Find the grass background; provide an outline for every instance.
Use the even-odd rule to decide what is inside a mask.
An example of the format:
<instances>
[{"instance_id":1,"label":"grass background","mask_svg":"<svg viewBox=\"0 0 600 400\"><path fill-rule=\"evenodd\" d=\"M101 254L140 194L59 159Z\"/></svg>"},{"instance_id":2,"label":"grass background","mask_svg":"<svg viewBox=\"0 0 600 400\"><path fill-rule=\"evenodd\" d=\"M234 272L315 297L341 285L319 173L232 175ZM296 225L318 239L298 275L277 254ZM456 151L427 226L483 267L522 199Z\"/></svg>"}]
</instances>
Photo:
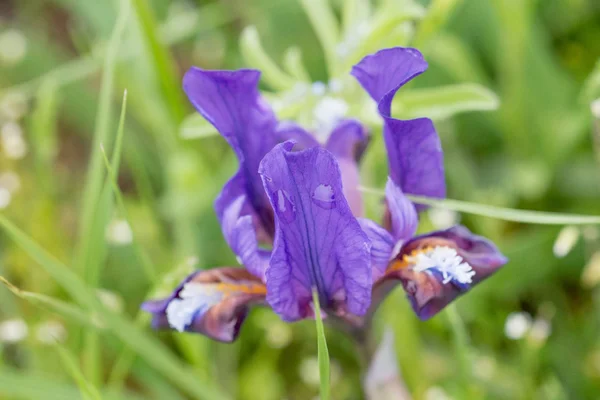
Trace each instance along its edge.
<instances>
[{"instance_id":1,"label":"grass background","mask_svg":"<svg viewBox=\"0 0 600 400\"><path fill-rule=\"evenodd\" d=\"M0 155L0 187L11 192L11 202L0 211L0 274L14 286L0 287L0 322L23 320L29 332L21 341L0 343L0 397L9 399L134 398L165 399L307 399L318 395L317 341L312 321L286 325L267 309L254 309L237 343L223 346L199 336L152 332L137 307L144 299L167 292L192 269L236 264L224 241L211 206L214 198L237 165L225 142L196 120L181 90L181 75L192 65L231 69L265 64L250 26L255 26L263 49L279 66L294 58L287 49L297 46L312 81L326 81L332 55L322 51L332 27L318 0L252 1L162 1L6 0L0 6L0 118L3 146ZM374 2L372 26L394 34L379 36L359 50L366 53L384 45L411 44L423 51L431 67L398 103L398 114L434 116L444 146L450 198L503 207L600 215L600 119L594 120L589 104L600 95L600 5L594 0L435 0L418 2ZM511 261L497 275L457 302L457 308L422 324L414 317L399 289L386 301L375 322L378 334L388 325L393 330L398 360L407 388L415 399L466 398L505 399L592 399L600 397L600 231L594 226L577 227L578 240L566 257L556 257L552 249L563 227L521 223L464 214L461 222L496 241ZM360 362L347 336L327 328L333 399L360 399ZM520 340L510 340L503 331L508 314L522 310L551 324L551 335L540 340L532 332ZM375 126L362 171L364 185L381 189L387 172L379 130ZM279 76L276 67L264 77L273 102L285 99L288 73ZM127 220L132 228L133 243L122 246L106 238L117 221ZM426 7L422 16L391 21L385 20L387 6L408 14L414 4ZM19 131L27 152L17 158L7 142ZM477 84L477 90L430 91L467 83ZM334 19L344 19L344 3L331 0ZM377 216L379 198L368 196L369 214ZM437 218L425 216L420 230L433 229ZM359 23L345 26L346 34L361 30ZM351 106L360 107L362 99L350 93ZM59 344L48 344L48 325Z\"/></svg>"}]
</instances>

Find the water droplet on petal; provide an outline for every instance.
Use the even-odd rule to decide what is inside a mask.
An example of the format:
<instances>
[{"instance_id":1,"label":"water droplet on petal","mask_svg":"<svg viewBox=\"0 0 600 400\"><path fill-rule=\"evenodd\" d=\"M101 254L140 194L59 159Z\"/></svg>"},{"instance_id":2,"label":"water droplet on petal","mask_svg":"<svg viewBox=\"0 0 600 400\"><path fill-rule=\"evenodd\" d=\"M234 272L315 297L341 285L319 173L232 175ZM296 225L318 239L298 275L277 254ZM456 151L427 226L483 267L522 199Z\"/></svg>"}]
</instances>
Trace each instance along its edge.
<instances>
[{"instance_id":1,"label":"water droplet on petal","mask_svg":"<svg viewBox=\"0 0 600 400\"><path fill-rule=\"evenodd\" d=\"M320 184L313 192L312 197L313 202L320 207L326 209L333 209L336 205L335 200L335 196L334 191L331 185Z\"/></svg>"},{"instance_id":2,"label":"water droplet on petal","mask_svg":"<svg viewBox=\"0 0 600 400\"><path fill-rule=\"evenodd\" d=\"M294 221L295 217L295 206L292 201L288 193L284 190L280 189L275 194L275 201L276 209L277 213L281 220L287 223Z\"/></svg>"}]
</instances>

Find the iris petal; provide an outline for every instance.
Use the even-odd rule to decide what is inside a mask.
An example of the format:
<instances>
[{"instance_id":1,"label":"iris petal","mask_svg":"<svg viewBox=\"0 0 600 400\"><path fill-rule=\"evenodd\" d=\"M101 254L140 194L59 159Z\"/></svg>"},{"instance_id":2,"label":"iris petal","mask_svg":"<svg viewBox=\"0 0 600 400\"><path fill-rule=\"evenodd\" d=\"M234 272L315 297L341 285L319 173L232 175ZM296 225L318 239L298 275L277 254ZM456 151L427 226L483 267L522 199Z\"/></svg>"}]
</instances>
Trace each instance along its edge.
<instances>
[{"instance_id":1,"label":"iris petal","mask_svg":"<svg viewBox=\"0 0 600 400\"><path fill-rule=\"evenodd\" d=\"M325 147L329 151L336 157L341 171L342 181L344 194L354 215L358 218L364 214L362 195L358 188L360 182L360 178L358 164L367 146L369 139L367 132L363 125L357 121L353 120L345 120L336 126L329 137Z\"/></svg>"},{"instance_id":2,"label":"iris petal","mask_svg":"<svg viewBox=\"0 0 600 400\"><path fill-rule=\"evenodd\" d=\"M268 291L267 300L271 306L284 320L292 321L313 315L310 308L312 287L317 289L323 307L340 313L365 314L370 302L371 288L370 243L350 209L343 193L339 167L333 155L320 147L297 152L291 152L294 143L287 142L275 147L262 161L260 171L265 188L275 212L276 231L271 260L265 274Z\"/></svg>"},{"instance_id":3,"label":"iris petal","mask_svg":"<svg viewBox=\"0 0 600 400\"><path fill-rule=\"evenodd\" d=\"M442 150L440 141L432 121L426 118L422 118L406 121L391 118L391 103L397 91L404 85L427 69L427 64L418 50L409 48L392 48L383 50L366 57L353 67L352 74L377 103L379 112L384 122L384 135L391 178L401 189L404 193L434 197L445 197L445 187Z\"/></svg>"},{"instance_id":4,"label":"iris petal","mask_svg":"<svg viewBox=\"0 0 600 400\"><path fill-rule=\"evenodd\" d=\"M208 71L193 67L184 75L183 88L191 102L201 115L214 125L235 151L240 163L238 172L225 186L219 197L215 200L215 207L218 217L221 222L228 207L241 195L245 195L247 203L243 208L242 215L252 215L260 230L271 236L274 230L272 211L266 197L257 171L261 159L279 141L276 129L278 122L273 112L260 96L258 89L260 72L255 70L221 71Z\"/></svg>"},{"instance_id":5,"label":"iris petal","mask_svg":"<svg viewBox=\"0 0 600 400\"><path fill-rule=\"evenodd\" d=\"M387 212L389 215L389 227L396 241L405 241L413 237L417 229L418 223L418 216L414 205L404 194L400 188L389 178L386 187L385 192L387 207Z\"/></svg>"},{"instance_id":6,"label":"iris petal","mask_svg":"<svg viewBox=\"0 0 600 400\"><path fill-rule=\"evenodd\" d=\"M264 284L257 278L242 268L232 268L226 267L196 272L187 277L169 297L161 300L148 301L142 305L142 309L153 314L153 326L158 329L172 328L181 331L200 333L219 341L230 342L236 339L242 324L247 314L250 305L264 302L266 291Z\"/></svg>"},{"instance_id":7,"label":"iris petal","mask_svg":"<svg viewBox=\"0 0 600 400\"><path fill-rule=\"evenodd\" d=\"M294 122L286 121L281 121L277 127L277 133L280 143L288 140L292 140L296 142L296 146L301 149L305 149L314 147L319 146L319 142L314 138L314 136L307 131L302 127Z\"/></svg>"},{"instance_id":8,"label":"iris petal","mask_svg":"<svg viewBox=\"0 0 600 400\"><path fill-rule=\"evenodd\" d=\"M498 270L507 260L493 243L487 239L471 233L466 227L456 226L446 230L434 232L414 238L405 243L396 259L391 264L381 281L392 279L400 280L415 311L420 318L427 319L436 314L457 297L463 294Z\"/></svg>"},{"instance_id":9,"label":"iris petal","mask_svg":"<svg viewBox=\"0 0 600 400\"><path fill-rule=\"evenodd\" d=\"M371 243L371 253L372 277L372 281L376 282L379 278L383 276L389 264L396 242L389 232L371 220L364 218L359 218L358 220L363 231L367 236Z\"/></svg>"},{"instance_id":10,"label":"iris petal","mask_svg":"<svg viewBox=\"0 0 600 400\"><path fill-rule=\"evenodd\" d=\"M239 262L250 272L260 279L264 280L264 272L268 264L270 252L259 248L259 243L253 220L251 215L243 215L243 208L246 203L246 199L245 195L241 195L233 201L229 207L225 210L222 221L222 228L226 239L233 252L238 255Z\"/></svg>"}]
</instances>

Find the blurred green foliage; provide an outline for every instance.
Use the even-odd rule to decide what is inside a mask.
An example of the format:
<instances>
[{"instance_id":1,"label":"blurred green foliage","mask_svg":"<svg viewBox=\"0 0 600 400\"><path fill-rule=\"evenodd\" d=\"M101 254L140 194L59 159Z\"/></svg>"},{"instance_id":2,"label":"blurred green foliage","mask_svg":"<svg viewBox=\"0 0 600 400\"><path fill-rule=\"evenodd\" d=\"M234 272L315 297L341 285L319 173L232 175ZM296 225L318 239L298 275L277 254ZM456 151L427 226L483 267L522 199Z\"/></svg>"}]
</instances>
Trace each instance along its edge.
<instances>
[{"instance_id":1,"label":"blurred green foliage","mask_svg":"<svg viewBox=\"0 0 600 400\"><path fill-rule=\"evenodd\" d=\"M235 155L209 125L194 115L180 87L182 73L192 65L214 68L262 67L264 89L280 116L310 123L310 111L318 98L310 94L290 99L297 84L342 79L351 113L368 122L374 136L361 168L365 187L382 188L387 172L380 129L367 100L348 76L350 65L379 48L400 45L418 46L430 64L428 72L399 93L393 112L400 117L432 116L443 141L450 198L511 208L600 215L600 110L594 119L592 103L600 97L600 3L595 0L359 0L159 1L8 0L0 3L0 274L15 286L0 287L0 397L9 399L134 398L161 399L309 399L319 391L316 332L310 320L287 326L266 308L253 311L237 343L223 346L199 336L152 332L137 307L145 299L169 292L191 269L237 264L222 236L212 208L213 199L236 167ZM592 399L600 397L600 235L598 226L567 227L517 223L465 214L459 218L476 232L494 239L510 259L508 266L456 303L457 307L425 323L416 320L399 289L386 301L375 322L376 334L391 326L405 385L415 399L466 398L505 399ZM332 399L360 399L361 362L350 338L328 326ZM426 232L458 216L435 209L424 216L420 229ZM507 321L515 323L515 311L532 315L532 328L517 336ZM124 88L128 95L121 150L117 133ZM365 193L369 215L376 218L381 212L380 198Z\"/></svg>"}]
</instances>

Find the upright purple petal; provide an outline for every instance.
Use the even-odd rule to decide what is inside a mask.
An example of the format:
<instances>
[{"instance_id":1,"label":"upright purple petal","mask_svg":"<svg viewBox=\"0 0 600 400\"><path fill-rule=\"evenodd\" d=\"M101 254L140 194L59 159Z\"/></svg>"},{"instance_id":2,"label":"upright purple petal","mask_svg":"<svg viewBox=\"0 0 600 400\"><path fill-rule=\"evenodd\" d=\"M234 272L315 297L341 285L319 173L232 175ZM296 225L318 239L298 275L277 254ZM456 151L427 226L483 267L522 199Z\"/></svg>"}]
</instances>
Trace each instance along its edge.
<instances>
[{"instance_id":1,"label":"upright purple petal","mask_svg":"<svg viewBox=\"0 0 600 400\"><path fill-rule=\"evenodd\" d=\"M288 140L293 140L296 144L299 149L306 149L318 146L320 145L313 135L307 131L302 127L294 122L286 121L281 121L277 127L277 135L280 142L284 142Z\"/></svg>"},{"instance_id":2,"label":"upright purple petal","mask_svg":"<svg viewBox=\"0 0 600 400\"><path fill-rule=\"evenodd\" d=\"M379 112L384 116L390 116L391 112L391 103L396 92L398 90L408 82L425 71L429 67L422 55L417 49L396 47L396 48L383 49L374 54L366 56L356 65L352 69L352 74L369 94L378 104Z\"/></svg>"},{"instance_id":3,"label":"upright purple petal","mask_svg":"<svg viewBox=\"0 0 600 400\"><path fill-rule=\"evenodd\" d=\"M406 83L427 69L427 64L418 50L410 48L392 48L383 50L366 57L353 67L352 74L377 103L379 112L384 122L384 137L387 150L391 178L401 188L404 193L434 197L445 197L445 185L443 163L443 155L439 138L431 120L422 118L406 121L391 118L391 104L395 94Z\"/></svg>"},{"instance_id":4,"label":"upright purple petal","mask_svg":"<svg viewBox=\"0 0 600 400\"><path fill-rule=\"evenodd\" d=\"M215 203L215 207L219 220L222 221L224 213L231 203L241 195L246 195L248 204L244 209L243 215L253 215L260 227L270 237L274 230L272 211L258 175L258 167L261 159L279 141L276 132L277 121L275 115L260 96L258 89L260 72L255 70L221 71L208 71L193 67L184 75L183 88L191 102L201 115L214 125L235 151L238 157L240 165L237 173L227 184Z\"/></svg>"},{"instance_id":5,"label":"upright purple petal","mask_svg":"<svg viewBox=\"0 0 600 400\"><path fill-rule=\"evenodd\" d=\"M346 120L338 124L329 137L325 147L329 151L336 157L341 171L342 181L344 194L354 215L358 218L364 214L362 194L359 190L360 178L358 164L367 146L369 139L366 129L362 124L354 120Z\"/></svg>"},{"instance_id":6,"label":"upright purple petal","mask_svg":"<svg viewBox=\"0 0 600 400\"><path fill-rule=\"evenodd\" d=\"M487 239L473 234L466 228L462 226L456 226L448 229L413 238L404 245L396 259L391 264L382 281L393 279L400 280L415 311L420 318L428 319L437 313L458 296L469 290L475 285L488 277L508 261L493 243Z\"/></svg>"},{"instance_id":7,"label":"upright purple petal","mask_svg":"<svg viewBox=\"0 0 600 400\"><path fill-rule=\"evenodd\" d=\"M314 148L298 152L291 152L294 143L287 142L275 147L262 161L260 171L264 186L275 212L276 231L271 260L265 274L268 292L267 301L284 320L292 321L311 316L311 291L314 287L319 293L321 303L325 309L340 314L348 313L358 315L364 314L369 306L371 293L370 245L357 220L353 215L343 194L340 171L333 155L322 148Z\"/></svg>"},{"instance_id":8,"label":"upright purple petal","mask_svg":"<svg viewBox=\"0 0 600 400\"><path fill-rule=\"evenodd\" d=\"M446 194L443 160L443 154L440 141L432 121L427 118L422 118L406 121L387 118L385 122L384 138L388 155L390 175L394 182L407 194L420 195L431 197L444 198ZM416 206L421 210L424 206Z\"/></svg>"},{"instance_id":9,"label":"upright purple petal","mask_svg":"<svg viewBox=\"0 0 600 400\"><path fill-rule=\"evenodd\" d=\"M264 284L257 278L244 269L240 268L218 268L210 270L197 271L186 278L168 298L149 301L142 305L143 310L153 314L152 324L154 328L159 329L171 328L180 331L200 333L219 341L228 342L235 340L248 311L250 305L264 303L266 291Z\"/></svg>"},{"instance_id":10,"label":"upright purple petal","mask_svg":"<svg viewBox=\"0 0 600 400\"><path fill-rule=\"evenodd\" d=\"M398 186L390 179L388 179L385 192L390 229L396 241L405 241L413 237L417 229L418 223L418 216L415 207Z\"/></svg>"}]
</instances>

